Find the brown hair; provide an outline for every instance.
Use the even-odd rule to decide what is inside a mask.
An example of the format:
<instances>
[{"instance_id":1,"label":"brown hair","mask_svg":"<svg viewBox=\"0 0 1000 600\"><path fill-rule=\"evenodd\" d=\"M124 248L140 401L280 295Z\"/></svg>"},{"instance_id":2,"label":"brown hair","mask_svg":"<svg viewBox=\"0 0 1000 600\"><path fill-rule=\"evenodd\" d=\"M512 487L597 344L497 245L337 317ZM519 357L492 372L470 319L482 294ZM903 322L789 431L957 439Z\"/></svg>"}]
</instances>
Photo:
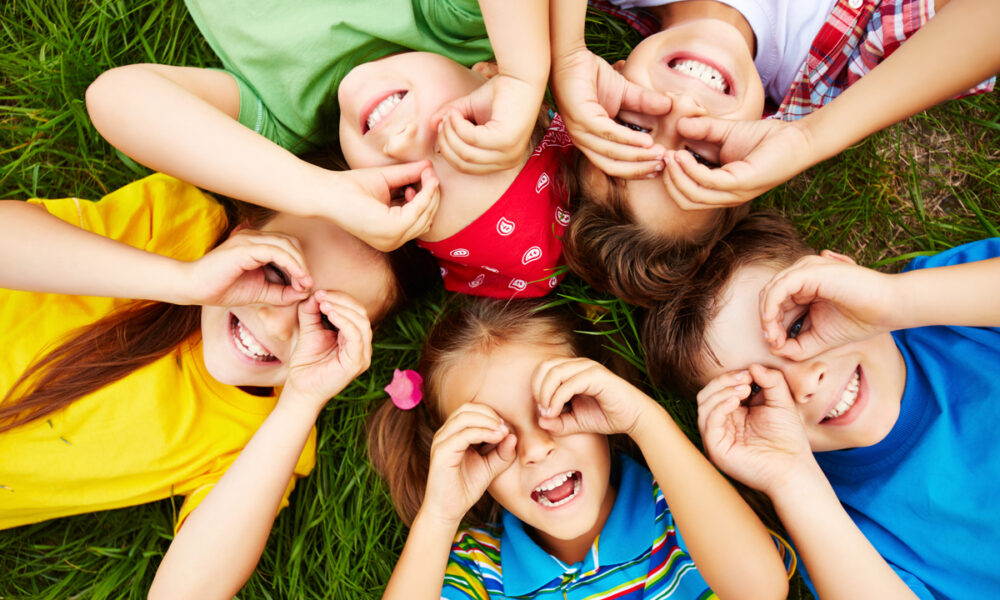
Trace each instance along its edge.
<instances>
[{"instance_id":1,"label":"brown hair","mask_svg":"<svg viewBox=\"0 0 1000 600\"><path fill-rule=\"evenodd\" d=\"M789 220L775 214L761 211L752 213L737 223L734 228L713 247L700 267L672 297L647 311L643 319L641 338L646 354L646 366L654 385L693 399L702 386L701 376L706 360L716 360L705 343L705 335L711 322L719 312L722 295L729 281L740 268L753 264L765 264L780 268L791 266L799 257L815 253L802 239Z\"/></svg>"},{"instance_id":2,"label":"brown hair","mask_svg":"<svg viewBox=\"0 0 1000 600\"><path fill-rule=\"evenodd\" d=\"M607 180L607 197L598 199L594 195L600 186L581 184L574 200L576 207L564 241L564 253L568 266L595 289L608 292L634 305L648 307L668 299L701 264L716 241L725 235L750 209L745 205L723 209L710 228L693 238L669 237L654 231L637 222L628 205L625 182L593 169ZM587 162L580 154L575 169L579 179Z\"/></svg>"},{"instance_id":3,"label":"brown hair","mask_svg":"<svg viewBox=\"0 0 1000 600\"><path fill-rule=\"evenodd\" d=\"M0 433L43 417L67 406L76 400L118 380L166 355L200 329L201 306L178 306L161 302L135 301L125 305L94 323L80 329L29 366L0 400ZM373 316L373 320L385 317L405 302L422 294L436 275L436 268L428 254L411 243L386 255L386 262L394 274L383 314ZM265 208L220 197L220 202L226 210L227 224L212 247L224 241L239 223L259 228L275 216L275 212Z\"/></svg>"},{"instance_id":4,"label":"brown hair","mask_svg":"<svg viewBox=\"0 0 1000 600\"><path fill-rule=\"evenodd\" d=\"M606 356L599 335L587 335L580 331L581 321L563 305L551 306L551 299L513 301L483 298L455 297L434 324L422 349L419 370L424 378L424 398L419 406L410 410L397 409L389 399L375 409L368 422L368 454L373 467L387 483L396 511L406 524L410 525L421 505L428 474L431 444L434 434L446 417L440 411L441 384L445 373L471 353L485 354L507 343L518 342L553 345L568 344L575 355L611 362L617 373L624 366ZM466 515L467 522L481 524L493 521L498 517L496 504L487 493Z\"/></svg>"}]
</instances>

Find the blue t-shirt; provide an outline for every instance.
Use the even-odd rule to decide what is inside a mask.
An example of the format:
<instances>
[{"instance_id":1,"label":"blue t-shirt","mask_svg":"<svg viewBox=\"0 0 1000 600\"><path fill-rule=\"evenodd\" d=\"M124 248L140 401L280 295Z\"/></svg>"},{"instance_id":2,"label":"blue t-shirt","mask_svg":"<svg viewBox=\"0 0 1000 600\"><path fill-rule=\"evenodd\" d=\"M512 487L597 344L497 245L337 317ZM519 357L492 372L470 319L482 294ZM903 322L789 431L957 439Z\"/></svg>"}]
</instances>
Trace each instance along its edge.
<instances>
[{"instance_id":1,"label":"blue t-shirt","mask_svg":"<svg viewBox=\"0 0 1000 600\"><path fill-rule=\"evenodd\" d=\"M1000 593L1000 373L1000 328L979 328L934 326L903 330L892 333L906 364L906 381L898 419L889 434L875 446L815 454L818 461L850 516L884 558L920 598L989 598ZM915 258L906 270L961 264L1000 256L1000 237L964 245L931 257Z\"/></svg>"}]
</instances>

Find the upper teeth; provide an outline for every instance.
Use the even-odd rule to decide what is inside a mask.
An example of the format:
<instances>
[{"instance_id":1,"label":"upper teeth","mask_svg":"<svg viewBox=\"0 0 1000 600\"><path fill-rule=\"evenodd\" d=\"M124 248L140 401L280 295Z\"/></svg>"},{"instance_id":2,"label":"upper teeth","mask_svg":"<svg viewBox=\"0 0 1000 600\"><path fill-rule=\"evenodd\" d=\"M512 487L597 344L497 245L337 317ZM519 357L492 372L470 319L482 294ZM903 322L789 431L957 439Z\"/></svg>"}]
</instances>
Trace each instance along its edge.
<instances>
[{"instance_id":1,"label":"upper teeth","mask_svg":"<svg viewBox=\"0 0 1000 600\"><path fill-rule=\"evenodd\" d=\"M536 487L534 491L541 493L542 492L549 491L558 487L573 475L574 471L568 471L554 476Z\"/></svg>"},{"instance_id":2,"label":"upper teeth","mask_svg":"<svg viewBox=\"0 0 1000 600\"><path fill-rule=\"evenodd\" d=\"M673 69L698 79L713 89L724 93L728 93L728 87L725 79L721 73L717 69L699 61L690 59L685 59L674 62L671 66Z\"/></svg>"},{"instance_id":3,"label":"upper teeth","mask_svg":"<svg viewBox=\"0 0 1000 600\"><path fill-rule=\"evenodd\" d=\"M236 344L237 348L244 354L251 358L259 360L273 357L253 336L243 325L240 321L237 320L235 329L240 343Z\"/></svg>"},{"instance_id":4,"label":"upper teeth","mask_svg":"<svg viewBox=\"0 0 1000 600\"><path fill-rule=\"evenodd\" d=\"M404 96L406 92L396 92L386 98L376 105L367 118L366 125L369 131L378 124L384 116L391 112Z\"/></svg>"},{"instance_id":5,"label":"upper teeth","mask_svg":"<svg viewBox=\"0 0 1000 600\"><path fill-rule=\"evenodd\" d=\"M853 376L842 393L840 402L827 414L826 418L829 419L835 418L841 415L851 408L856 401L859 389L860 372L856 370Z\"/></svg>"}]
</instances>

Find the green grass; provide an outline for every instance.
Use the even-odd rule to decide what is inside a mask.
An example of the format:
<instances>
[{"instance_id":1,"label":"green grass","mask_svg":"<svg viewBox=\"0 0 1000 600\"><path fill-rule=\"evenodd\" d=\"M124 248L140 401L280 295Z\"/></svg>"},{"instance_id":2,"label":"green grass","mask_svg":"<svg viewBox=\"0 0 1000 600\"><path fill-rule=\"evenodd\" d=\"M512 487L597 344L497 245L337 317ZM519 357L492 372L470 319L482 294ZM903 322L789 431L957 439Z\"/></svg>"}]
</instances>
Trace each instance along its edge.
<instances>
[{"instance_id":1,"label":"green grass","mask_svg":"<svg viewBox=\"0 0 1000 600\"><path fill-rule=\"evenodd\" d=\"M113 66L146 61L209 67L218 64L179 2L107 0L14 0L0 5L0 196L8 198L77 196L94 199L147 173L104 142L89 123L83 101L84 88L101 72ZM1000 98L995 94L950 102L868 139L771 192L757 203L789 214L814 246L832 248L853 255L864 264L900 268L899 256L910 257L996 234L1000 225ZM318 465L312 475L299 483L290 506L279 516L257 571L239 594L239 598L377 598L406 536L380 483L366 464L362 428L369 408L381 400L393 366L414 366L420 341L443 298L439 295L407 310L378 332L374 366L326 408L321 418ZM63 519L0 532L0 598L142 598L170 541L177 500ZM607 307L603 317L623 334L617 351L638 366L642 362L631 310L621 302L596 294L572 277L561 288L562 297ZM635 38L598 19L588 23L592 47L612 60L624 57ZM679 399L656 394L688 432L694 432L693 408ZM791 597L804 593L796 586Z\"/></svg>"}]
</instances>

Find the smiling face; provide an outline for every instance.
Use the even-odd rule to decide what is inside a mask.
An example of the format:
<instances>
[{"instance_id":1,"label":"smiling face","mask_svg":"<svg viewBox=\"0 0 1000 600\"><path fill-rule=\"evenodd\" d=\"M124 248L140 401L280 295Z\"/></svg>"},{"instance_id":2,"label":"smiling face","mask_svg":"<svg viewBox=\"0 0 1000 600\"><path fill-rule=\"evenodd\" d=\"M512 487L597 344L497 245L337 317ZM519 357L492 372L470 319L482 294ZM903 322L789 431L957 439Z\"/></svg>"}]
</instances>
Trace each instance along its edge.
<instances>
[{"instance_id":1,"label":"smiling face","mask_svg":"<svg viewBox=\"0 0 1000 600\"><path fill-rule=\"evenodd\" d=\"M204 360L209 373L220 382L231 385L270 387L283 384L287 376L288 361L297 340L298 330L297 304L282 306L260 304L235 307L203 306L201 324ZM296 217L280 213L261 229L265 231L279 232L296 238L301 245L305 261L314 282L314 288L347 292L362 304L373 318L383 313L393 292L392 275L385 257L334 225L322 219ZM273 282L279 282L284 275L274 267L267 266L264 274Z\"/></svg>"},{"instance_id":2,"label":"smiling face","mask_svg":"<svg viewBox=\"0 0 1000 600\"><path fill-rule=\"evenodd\" d=\"M621 69L625 78L645 88L671 96L673 103L671 111L659 117L624 111L618 114L618 120L632 128L650 133L654 141L665 149L687 149L703 162L713 165L719 161L719 147L702 142L686 140L677 133L676 124L680 118L705 115L736 120L753 120L761 118L764 105L764 91L746 40L736 27L720 19L700 18L681 22L645 39L631 53ZM687 211L680 208L668 195L660 178L628 180L624 182L629 205L635 221L662 235L692 238L704 231L717 212L710 210Z\"/></svg>"},{"instance_id":3,"label":"smiling face","mask_svg":"<svg viewBox=\"0 0 1000 600\"><path fill-rule=\"evenodd\" d=\"M550 358L574 356L567 345L507 343L485 354L473 353L448 369L441 381L440 411L448 415L464 402L474 401L489 406L502 417L516 437L515 462L494 480L487 490L493 499L527 525L537 541L549 552L560 557L577 555L580 548L589 549L604 523L614 503L614 490L609 486L610 458L607 436L587 432L556 437L538 426L539 413L531 389L531 376L540 363Z\"/></svg>"},{"instance_id":4,"label":"smiling face","mask_svg":"<svg viewBox=\"0 0 1000 600\"><path fill-rule=\"evenodd\" d=\"M890 334L885 334L831 349L811 359L795 361L772 355L762 336L759 313L759 293L780 269L760 264L753 264L739 269L730 280L719 299L720 310L707 329L705 341L718 362L705 357L702 384L729 371L744 369L755 363L780 371L784 376L803 422L812 450L816 452L868 446L878 443L889 433L898 418L905 380L905 364ZM808 311L804 309L801 313L791 313L784 324L791 338L809 327Z\"/></svg>"}]
</instances>

